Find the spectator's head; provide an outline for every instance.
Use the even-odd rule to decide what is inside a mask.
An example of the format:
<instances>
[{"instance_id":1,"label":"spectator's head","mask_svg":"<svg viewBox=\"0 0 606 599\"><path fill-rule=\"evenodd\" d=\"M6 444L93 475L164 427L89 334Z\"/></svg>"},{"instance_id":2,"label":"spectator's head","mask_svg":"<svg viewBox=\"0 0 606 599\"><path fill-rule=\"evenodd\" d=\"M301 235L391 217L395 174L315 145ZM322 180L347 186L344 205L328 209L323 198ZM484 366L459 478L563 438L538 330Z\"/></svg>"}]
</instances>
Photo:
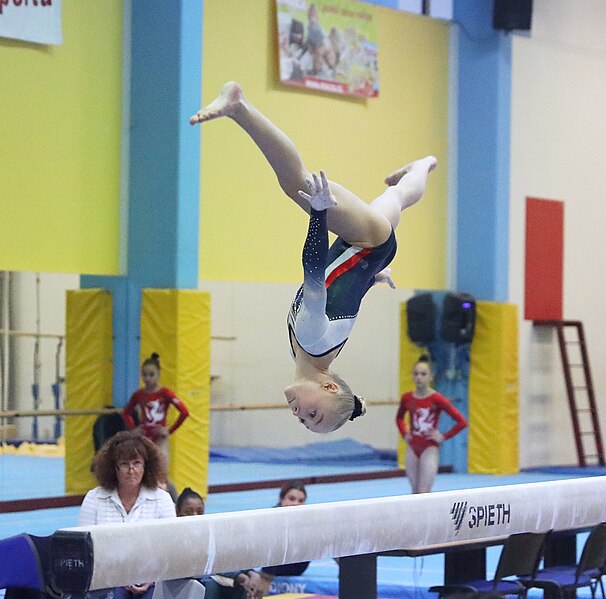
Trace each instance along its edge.
<instances>
[{"instance_id":1,"label":"spectator's head","mask_svg":"<svg viewBox=\"0 0 606 599\"><path fill-rule=\"evenodd\" d=\"M105 488L111 490L137 486L142 486L152 489L158 488L158 482L166 479L166 473L163 459L156 445L137 430L130 430L117 433L102 446L94 458L93 467L94 473L100 485Z\"/></svg>"},{"instance_id":2,"label":"spectator's head","mask_svg":"<svg viewBox=\"0 0 606 599\"><path fill-rule=\"evenodd\" d=\"M305 503L307 498L307 493L305 487L301 481L291 481L282 486L279 496L279 505L282 507L296 505L301 505Z\"/></svg>"},{"instance_id":3,"label":"spectator's head","mask_svg":"<svg viewBox=\"0 0 606 599\"><path fill-rule=\"evenodd\" d=\"M176 510L177 516L191 516L204 514L205 504L204 506L204 501L200 494L188 487L186 487L179 496L176 503Z\"/></svg>"}]
</instances>

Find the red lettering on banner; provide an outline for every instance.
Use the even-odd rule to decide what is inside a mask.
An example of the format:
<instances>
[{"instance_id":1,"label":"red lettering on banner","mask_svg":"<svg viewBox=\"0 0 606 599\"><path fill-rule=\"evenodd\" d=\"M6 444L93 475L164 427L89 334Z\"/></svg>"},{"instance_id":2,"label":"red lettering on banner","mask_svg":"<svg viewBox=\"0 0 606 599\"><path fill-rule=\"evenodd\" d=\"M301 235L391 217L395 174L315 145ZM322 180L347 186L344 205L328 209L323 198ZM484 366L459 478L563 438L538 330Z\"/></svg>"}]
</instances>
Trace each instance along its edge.
<instances>
[{"instance_id":1,"label":"red lettering on banner","mask_svg":"<svg viewBox=\"0 0 606 599\"><path fill-rule=\"evenodd\" d=\"M311 77L304 77L304 86L308 88L328 92L334 93L343 94L347 93L348 89L348 85L338 82L328 81Z\"/></svg>"},{"instance_id":2,"label":"red lettering on banner","mask_svg":"<svg viewBox=\"0 0 606 599\"><path fill-rule=\"evenodd\" d=\"M41 7L52 6L52 0L31 0L33 6L38 7L40 2ZM15 7L28 6L30 0L12 0L12 5ZM0 16L3 12L3 8L8 6L11 0L0 0Z\"/></svg>"}]
</instances>

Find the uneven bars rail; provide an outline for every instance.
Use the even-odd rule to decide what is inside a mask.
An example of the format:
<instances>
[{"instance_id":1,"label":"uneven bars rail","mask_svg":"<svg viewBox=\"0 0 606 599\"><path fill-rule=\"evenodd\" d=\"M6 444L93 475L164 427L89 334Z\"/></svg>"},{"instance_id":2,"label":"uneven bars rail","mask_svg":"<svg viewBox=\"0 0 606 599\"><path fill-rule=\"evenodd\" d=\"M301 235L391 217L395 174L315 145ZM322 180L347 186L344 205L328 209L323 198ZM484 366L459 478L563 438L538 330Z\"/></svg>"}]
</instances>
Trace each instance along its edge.
<instances>
[{"instance_id":1,"label":"uneven bars rail","mask_svg":"<svg viewBox=\"0 0 606 599\"><path fill-rule=\"evenodd\" d=\"M432 493L307 505L277 509L272 508L171 519L60 529L51 538L51 568L55 585L59 590L76 592L129 585L141 580L164 580L325 558L367 555L399 550L419 551L429 547L434 553L456 545L488 543L511 534L533 531L585 529L606 521L606 476L588 478L458 490Z\"/></svg>"},{"instance_id":2,"label":"uneven bars rail","mask_svg":"<svg viewBox=\"0 0 606 599\"><path fill-rule=\"evenodd\" d=\"M63 410L51 409L29 410L8 410L0 411L0 418L16 418L25 417L48 416L77 416L98 415L120 413L124 411L120 408L115 408L115 409Z\"/></svg>"},{"instance_id":3,"label":"uneven bars rail","mask_svg":"<svg viewBox=\"0 0 606 599\"><path fill-rule=\"evenodd\" d=\"M0 329L0 334L5 334L9 336L16 337L25 337L42 338L65 339L65 335L63 334L42 333L13 330Z\"/></svg>"},{"instance_id":4,"label":"uneven bars rail","mask_svg":"<svg viewBox=\"0 0 606 599\"><path fill-rule=\"evenodd\" d=\"M98 415L118 413L122 413L122 408L113 408L115 409L63 410L52 409L30 410L6 410L0 411L0 418L10 418L44 416L63 416L70 417L75 416ZM210 405L210 410L215 412L232 411L257 410L284 409L289 407L285 402L275 403L241 404ZM384 400L370 400L366 402L370 406L399 405L399 400L386 399Z\"/></svg>"},{"instance_id":5,"label":"uneven bars rail","mask_svg":"<svg viewBox=\"0 0 606 599\"><path fill-rule=\"evenodd\" d=\"M0 334L7 334L8 336L23 337L46 338L54 338L65 339L65 334L42 333L9 329L0 328ZM211 335L211 339L215 340L228 341L232 341L238 338L234 336L218 335Z\"/></svg>"}]
</instances>

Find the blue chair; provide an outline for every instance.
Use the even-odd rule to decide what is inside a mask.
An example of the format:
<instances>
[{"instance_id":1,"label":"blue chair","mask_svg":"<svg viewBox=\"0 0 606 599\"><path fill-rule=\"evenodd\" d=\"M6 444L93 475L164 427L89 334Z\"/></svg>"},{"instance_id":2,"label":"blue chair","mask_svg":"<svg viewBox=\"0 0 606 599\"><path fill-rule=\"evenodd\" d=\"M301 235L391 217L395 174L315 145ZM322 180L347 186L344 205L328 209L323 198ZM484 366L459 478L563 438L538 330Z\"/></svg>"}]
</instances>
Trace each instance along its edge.
<instances>
[{"instance_id":1,"label":"blue chair","mask_svg":"<svg viewBox=\"0 0 606 599\"><path fill-rule=\"evenodd\" d=\"M474 580L462 583L431 587L428 591L438 593L440 598L450 595L460 595L470 593L495 593L502 596L513 595L524 598L529 587L519 580L523 577L528 581L532 580L537 570L542 558L544 546L549 532L511 534L505 541L493 579Z\"/></svg>"},{"instance_id":2,"label":"blue chair","mask_svg":"<svg viewBox=\"0 0 606 599\"><path fill-rule=\"evenodd\" d=\"M569 566L550 566L537 571L533 579L523 581L527 588L538 588L558 592L560 597L564 597L568 594L572 595L577 588L588 587L590 588L592 598L595 598L597 587L600 586L602 597L606 599L601 579L605 572L606 560L606 523L602 523L592 529L584 545L578 564Z\"/></svg>"}]
</instances>

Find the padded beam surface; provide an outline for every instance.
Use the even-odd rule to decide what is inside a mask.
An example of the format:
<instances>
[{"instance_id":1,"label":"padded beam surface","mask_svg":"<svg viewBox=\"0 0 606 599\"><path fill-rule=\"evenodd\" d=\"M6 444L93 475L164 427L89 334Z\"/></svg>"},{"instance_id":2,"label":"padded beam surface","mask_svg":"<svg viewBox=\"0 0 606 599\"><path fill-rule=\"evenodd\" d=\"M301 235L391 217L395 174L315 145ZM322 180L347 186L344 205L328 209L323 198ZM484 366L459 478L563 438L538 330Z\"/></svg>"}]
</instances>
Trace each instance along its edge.
<instances>
[{"instance_id":1,"label":"padded beam surface","mask_svg":"<svg viewBox=\"0 0 606 599\"><path fill-rule=\"evenodd\" d=\"M123 586L145 580L181 578L234 570L352 555L362 555L399 549L430 549L439 552L452 545L498 539L518 532L577 529L593 526L606 520L606 477L524 484L309 505L278 509L274 508L122 524L113 524L58 530L64 539L72 532L76 540L89 531L93 549L93 567L90 589ZM69 559L70 555L53 555L53 561ZM78 547L74 545L73 551L80 556Z\"/></svg>"}]
</instances>

